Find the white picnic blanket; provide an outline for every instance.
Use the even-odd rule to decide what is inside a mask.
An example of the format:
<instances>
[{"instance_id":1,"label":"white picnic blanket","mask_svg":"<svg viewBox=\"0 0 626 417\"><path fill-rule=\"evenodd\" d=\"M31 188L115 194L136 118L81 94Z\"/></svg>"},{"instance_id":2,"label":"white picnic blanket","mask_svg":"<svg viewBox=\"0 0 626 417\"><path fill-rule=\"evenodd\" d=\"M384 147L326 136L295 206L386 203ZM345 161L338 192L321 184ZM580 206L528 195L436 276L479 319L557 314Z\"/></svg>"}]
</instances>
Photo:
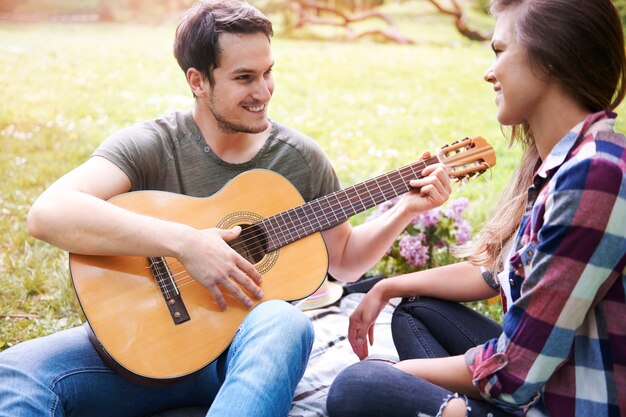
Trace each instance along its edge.
<instances>
[{"instance_id":1,"label":"white picnic blanket","mask_svg":"<svg viewBox=\"0 0 626 417\"><path fill-rule=\"evenodd\" d=\"M359 293L346 295L333 306L304 312L312 321L315 331L315 340L307 368L302 379L297 387L289 417L326 417L326 400L329 387L337 374L346 367L358 361L358 357L353 352L347 338L349 316L365 294ZM370 355L393 357L397 355L391 336L391 319L394 307L389 303L381 313L377 321L375 330L374 345L369 348Z\"/></svg>"},{"instance_id":2,"label":"white picnic blanket","mask_svg":"<svg viewBox=\"0 0 626 417\"><path fill-rule=\"evenodd\" d=\"M357 356L353 353L347 338L348 318L365 294L359 293L353 293L345 296L332 306L303 312L312 320L315 331L315 339L309 362L305 373L296 390L289 417L326 417L326 400L329 387L337 374L347 366L358 361ZM375 342L369 351L371 356L393 357L397 355L391 336L391 319L395 304L393 300L382 311L377 321L375 331ZM190 408L155 414L151 417L205 417L206 409L194 408Z\"/></svg>"}]
</instances>

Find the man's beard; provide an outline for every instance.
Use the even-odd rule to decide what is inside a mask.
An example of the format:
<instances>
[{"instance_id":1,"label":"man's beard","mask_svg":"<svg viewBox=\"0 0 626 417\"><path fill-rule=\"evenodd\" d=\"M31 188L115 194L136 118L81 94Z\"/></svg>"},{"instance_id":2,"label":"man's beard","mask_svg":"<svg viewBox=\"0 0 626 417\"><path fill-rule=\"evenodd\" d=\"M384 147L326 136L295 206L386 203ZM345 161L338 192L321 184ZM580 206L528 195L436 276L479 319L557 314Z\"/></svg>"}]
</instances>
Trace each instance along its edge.
<instances>
[{"instance_id":1,"label":"man's beard","mask_svg":"<svg viewBox=\"0 0 626 417\"><path fill-rule=\"evenodd\" d=\"M260 133L266 130L268 126L267 122L265 126L259 127L254 127L239 123L232 122L228 120L223 116L218 113L214 110L215 106L214 98L215 97L211 96L209 102L209 109L217 123L219 129L226 133L230 134L235 133L242 133L255 134Z\"/></svg>"}]
</instances>

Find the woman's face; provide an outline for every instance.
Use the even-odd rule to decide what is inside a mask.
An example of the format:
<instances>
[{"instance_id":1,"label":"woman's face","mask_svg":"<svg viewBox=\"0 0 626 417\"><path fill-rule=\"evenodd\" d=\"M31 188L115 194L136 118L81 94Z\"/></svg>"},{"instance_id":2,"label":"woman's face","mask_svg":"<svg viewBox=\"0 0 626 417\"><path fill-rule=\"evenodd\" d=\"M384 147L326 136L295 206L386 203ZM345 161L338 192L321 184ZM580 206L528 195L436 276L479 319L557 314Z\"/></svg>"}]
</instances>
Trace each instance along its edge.
<instances>
[{"instance_id":1,"label":"woman's face","mask_svg":"<svg viewBox=\"0 0 626 417\"><path fill-rule=\"evenodd\" d=\"M484 79L493 84L496 93L497 119L502 125L516 125L529 121L540 108L548 82L547 74L531 65L526 48L518 43L516 23L521 10L521 6L514 6L506 9L497 16L496 24L492 40L492 46L496 58L485 74Z\"/></svg>"}]
</instances>

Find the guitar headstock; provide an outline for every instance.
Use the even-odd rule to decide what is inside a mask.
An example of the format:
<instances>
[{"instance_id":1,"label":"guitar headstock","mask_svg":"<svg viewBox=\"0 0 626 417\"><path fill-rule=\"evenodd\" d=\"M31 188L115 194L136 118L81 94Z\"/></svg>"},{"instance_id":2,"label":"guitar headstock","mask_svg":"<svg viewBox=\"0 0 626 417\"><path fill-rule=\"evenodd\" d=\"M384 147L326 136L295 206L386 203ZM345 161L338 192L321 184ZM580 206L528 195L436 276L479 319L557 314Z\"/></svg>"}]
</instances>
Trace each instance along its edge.
<instances>
[{"instance_id":1,"label":"guitar headstock","mask_svg":"<svg viewBox=\"0 0 626 417\"><path fill-rule=\"evenodd\" d=\"M476 137L474 138L466 138L462 140L443 147L437 154L440 161L448 167L450 177L459 180L483 174L488 169L492 167L496 164L496 160L495 153L491 145L483 137Z\"/></svg>"}]
</instances>

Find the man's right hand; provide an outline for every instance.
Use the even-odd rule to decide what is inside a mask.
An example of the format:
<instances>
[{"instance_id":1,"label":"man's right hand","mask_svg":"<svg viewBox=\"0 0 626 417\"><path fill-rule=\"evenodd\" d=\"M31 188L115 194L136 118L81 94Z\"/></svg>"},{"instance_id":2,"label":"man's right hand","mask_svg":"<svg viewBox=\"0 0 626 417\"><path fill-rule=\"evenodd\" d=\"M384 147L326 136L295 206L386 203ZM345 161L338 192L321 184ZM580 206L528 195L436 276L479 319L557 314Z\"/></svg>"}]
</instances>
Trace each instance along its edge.
<instances>
[{"instance_id":1,"label":"man's right hand","mask_svg":"<svg viewBox=\"0 0 626 417\"><path fill-rule=\"evenodd\" d=\"M221 289L228 291L246 307L252 307L253 301L242 289L239 285L246 289L252 296L258 299L263 298L263 293L259 285L263 279L254 266L240 255L226 243L236 238L241 233L241 227L237 226L231 229L227 230L213 228L194 231L193 244L187 245L179 258L193 279L199 282L210 291L220 309L224 310L228 307Z\"/></svg>"}]
</instances>

